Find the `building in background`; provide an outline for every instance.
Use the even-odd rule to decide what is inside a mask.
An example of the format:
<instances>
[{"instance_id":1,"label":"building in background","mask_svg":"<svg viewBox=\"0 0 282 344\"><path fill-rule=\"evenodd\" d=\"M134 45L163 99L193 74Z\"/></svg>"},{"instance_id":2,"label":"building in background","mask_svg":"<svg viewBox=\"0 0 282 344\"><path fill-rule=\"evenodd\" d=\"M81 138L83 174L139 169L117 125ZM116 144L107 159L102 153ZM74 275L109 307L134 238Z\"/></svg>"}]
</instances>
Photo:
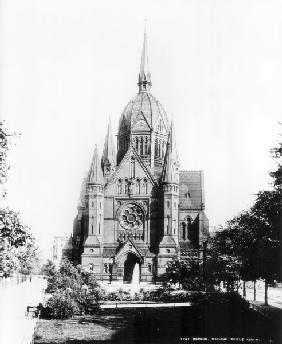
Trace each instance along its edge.
<instances>
[{"instance_id":1,"label":"building in background","mask_svg":"<svg viewBox=\"0 0 282 344\"><path fill-rule=\"evenodd\" d=\"M120 118L117 139L117 147L115 147L110 122L107 131L101 160L96 145L88 175L83 180L77 215L74 222L72 246L72 258L74 262L93 272L98 279L132 281L154 281L165 272L167 262L177 257L183 259L190 256L199 257L208 235L208 220L204 212L205 206L203 172L180 170L180 165L173 122L169 119L162 105L150 92L152 84L148 63L147 41L145 32L138 81L138 93L126 106Z\"/></svg>"},{"instance_id":2,"label":"building in background","mask_svg":"<svg viewBox=\"0 0 282 344\"><path fill-rule=\"evenodd\" d=\"M50 259L56 266L56 268L58 268L60 264L63 257L66 257L70 259L72 258L72 237L68 236L55 236L53 239Z\"/></svg>"}]
</instances>

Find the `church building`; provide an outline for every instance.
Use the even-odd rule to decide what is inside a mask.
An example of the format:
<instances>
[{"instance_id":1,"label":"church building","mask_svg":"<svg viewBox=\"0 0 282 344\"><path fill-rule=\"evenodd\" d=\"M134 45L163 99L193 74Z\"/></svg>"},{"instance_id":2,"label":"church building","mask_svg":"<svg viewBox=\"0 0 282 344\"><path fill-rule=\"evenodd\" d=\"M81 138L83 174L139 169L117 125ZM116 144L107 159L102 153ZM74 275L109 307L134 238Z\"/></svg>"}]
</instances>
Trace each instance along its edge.
<instances>
[{"instance_id":1,"label":"church building","mask_svg":"<svg viewBox=\"0 0 282 344\"><path fill-rule=\"evenodd\" d=\"M165 271L167 262L175 258L184 259L191 256L197 259L201 259L203 248L208 236L208 220L204 211L205 205L203 171L181 170L173 122L168 117L162 105L150 92L152 84L148 63L147 39L145 31L138 82L138 93L125 107L120 117L117 138L117 146L115 145L110 122L106 134L103 152L100 158L96 145L87 177L83 180L77 216L74 221L72 244L72 258L74 262L93 272L98 280L119 280L129 283L133 280L151 282L156 281Z\"/></svg>"}]
</instances>

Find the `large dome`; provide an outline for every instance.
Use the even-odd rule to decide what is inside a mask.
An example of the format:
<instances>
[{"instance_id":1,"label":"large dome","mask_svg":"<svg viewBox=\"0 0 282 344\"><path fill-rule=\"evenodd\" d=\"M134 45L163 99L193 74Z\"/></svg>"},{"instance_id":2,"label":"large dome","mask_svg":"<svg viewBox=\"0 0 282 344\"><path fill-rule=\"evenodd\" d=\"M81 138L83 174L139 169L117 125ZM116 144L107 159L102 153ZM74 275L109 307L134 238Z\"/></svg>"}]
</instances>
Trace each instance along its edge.
<instances>
[{"instance_id":1,"label":"large dome","mask_svg":"<svg viewBox=\"0 0 282 344\"><path fill-rule=\"evenodd\" d=\"M118 135L121 135L127 132L131 131L135 124L139 119L139 114L142 113L150 129L155 129L161 119L167 132L169 124L167 115L163 107L157 99L148 92L140 92L126 105L120 119L119 124L119 128Z\"/></svg>"},{"instance_id":2,"label":"large dome","mask_svg":"<svg viewBox=\"0 0 282 344\"><path fill-rule=\"evenodd\" d=\"M152 84L151 77L148 66L148 60L146 38L145 32L138 82L139 92L126 106L123 111L120 118L117 141L118 146L117 161L118 165L127 152L129 147L133 147L145 164L154 171L155 175L161 175L167 144L169 129L169 125L168 118L164 109L158 100L150 94L150 89Z\"/></svg>"}]
</instances>

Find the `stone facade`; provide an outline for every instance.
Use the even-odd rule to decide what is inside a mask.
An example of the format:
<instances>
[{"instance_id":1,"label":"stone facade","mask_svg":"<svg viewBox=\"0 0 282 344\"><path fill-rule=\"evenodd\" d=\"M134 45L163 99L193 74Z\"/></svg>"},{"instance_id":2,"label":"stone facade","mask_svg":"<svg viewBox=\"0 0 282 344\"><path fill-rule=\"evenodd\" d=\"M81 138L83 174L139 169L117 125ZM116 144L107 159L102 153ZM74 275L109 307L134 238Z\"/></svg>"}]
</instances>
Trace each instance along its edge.
<instances>
[{"instance_id":1,"label":"stone facade","mask_svg":"<svg viewBox=\"0 0 282 344\"><path fill-rule=\"evenodd\" d=\"M78 212L74 222L72 259L94 273L99 280L123 280L130 283L135 269L141 281L155 281L165 270L167 262L175 258L184 258L191 255L198 257L208 236L208 221L204 211L205 206L203 176L203 171L181 171L177 150L173 123L169 121L163 106L150 94L151 78L148 66L148 59L145 32L138 83L139 92L126 106L120 118L117 139L117 151L112 136L110 122L106 135L102 158L100 160L96 146L88 175L83 180Z\"/></svg>"}]
</instances>

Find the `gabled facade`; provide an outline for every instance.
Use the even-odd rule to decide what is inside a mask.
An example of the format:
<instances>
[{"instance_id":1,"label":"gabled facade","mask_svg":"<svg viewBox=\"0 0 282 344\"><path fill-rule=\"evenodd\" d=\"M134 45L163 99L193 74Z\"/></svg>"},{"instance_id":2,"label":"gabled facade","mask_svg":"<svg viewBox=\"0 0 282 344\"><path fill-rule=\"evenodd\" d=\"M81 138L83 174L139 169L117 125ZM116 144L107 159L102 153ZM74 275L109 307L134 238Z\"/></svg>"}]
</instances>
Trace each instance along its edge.
<instances>
[{"instance_id":1,"label":"gabled facade","mask_svg":"<svg viewBox=\"0 0 282 344\"><path fill-rule=\"evenodd\" d=\"M150 93L152 83L148 65L147 40L145 32L138 83L139 92L126 106L120 118L117 139L117 147L115 147L110 122L106 135L102 157L100 161L96 146L89 172L83 180L77 216L74 221L73 238L73 260L94 273L99 280L122 280L130 283L134 277L142 281L155 281L165 270L167 262L177 257L183 259L188 256L199 256L208 235L208 221L205 214L203 171L181 171L173 123L169 121L164 108Z\"/></svg>"}]
</instances>

